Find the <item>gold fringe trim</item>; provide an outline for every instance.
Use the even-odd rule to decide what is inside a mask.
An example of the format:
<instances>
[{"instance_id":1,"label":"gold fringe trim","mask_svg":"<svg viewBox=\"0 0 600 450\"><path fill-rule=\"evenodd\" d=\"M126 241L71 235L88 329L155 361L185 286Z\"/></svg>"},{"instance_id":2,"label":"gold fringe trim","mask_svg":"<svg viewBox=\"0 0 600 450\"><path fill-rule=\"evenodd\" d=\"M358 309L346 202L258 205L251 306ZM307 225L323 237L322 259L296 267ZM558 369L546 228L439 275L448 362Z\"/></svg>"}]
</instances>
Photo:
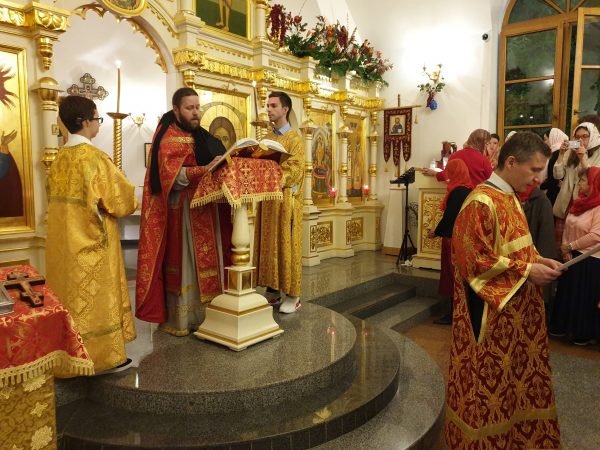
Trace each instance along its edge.
<instances>
[{"instance_id":1,"label":"gold fringe trim","mask_svg":"<svg viewBox=\"0 0 600 450\"><path fill-rule=\"evenodd\" d=\"M4 369L0 369L0 387L18 384L39 376L51 369L59 368L70 371L74 376L90 376L94 374L94 367L92 361L73 357L69 355L63 350L56 350L33 362L14 367Z\"/></svg>"},{"instance_id":2,"label":"gold fringe trim","mask_svg":"<svg viewBox=\"0 0 600 450\"><path fill-rule=\"evenodd\" d=\"M256 201L260 202L263 201L279 201L283 200L283 192L268 192L249 194L244 194L235 199L225 183L223 183L220 190L212 193L201 198L192 200L189 207L194 208L205 206L211 203L217 202L225 198L229 204L234 210L242 206L242 204L247 204Z\"/></svg>"}]
</instances>

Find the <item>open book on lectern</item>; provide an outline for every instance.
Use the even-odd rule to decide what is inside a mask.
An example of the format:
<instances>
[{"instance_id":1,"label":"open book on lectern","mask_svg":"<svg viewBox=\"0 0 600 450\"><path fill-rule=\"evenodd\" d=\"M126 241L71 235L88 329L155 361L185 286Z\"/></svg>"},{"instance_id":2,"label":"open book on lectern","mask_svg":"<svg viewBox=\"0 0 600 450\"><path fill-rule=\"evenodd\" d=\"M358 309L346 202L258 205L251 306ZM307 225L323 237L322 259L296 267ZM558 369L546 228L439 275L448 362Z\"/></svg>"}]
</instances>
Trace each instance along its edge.
<instances>
[{"instance_id":1,"label":"open book on lectern","mask_svg":"<svg viewBox=\"0 0 600 450\"><path fill-rule=\"evenodd\" d=\"M230 157L236 157L260 159L268 159L276 161L280 164L286 160L291 156L279 142L269 139L265 139L258 141L252 138L242 138L234 143L221 158L221 159L208 169L207 173L211 172L222 165L226 161L230 161Z\"/></svg>"}]
</instances>

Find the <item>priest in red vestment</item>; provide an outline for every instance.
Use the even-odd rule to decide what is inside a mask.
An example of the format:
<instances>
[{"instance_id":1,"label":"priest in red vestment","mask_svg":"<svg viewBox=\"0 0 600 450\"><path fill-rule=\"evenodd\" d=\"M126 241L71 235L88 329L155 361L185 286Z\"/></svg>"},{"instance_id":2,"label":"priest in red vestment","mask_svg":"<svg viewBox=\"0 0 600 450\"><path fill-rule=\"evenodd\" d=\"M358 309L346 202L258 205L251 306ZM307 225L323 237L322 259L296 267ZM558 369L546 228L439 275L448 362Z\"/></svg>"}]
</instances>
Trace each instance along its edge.
<instances>
[{"instance_id":1,"label":"priest in red vestment","mask_svg":"<svg viewBox=\"0 0 600 450\"><path fill-rule=\"evenodd\" d=\"M151 157L144 184L136 286L136 317L146 321L160 323L163 331L179 336L185 335L202 321L202 305L222 292L222 262L228 263L232 227L229 208L212 204L203 207L190 209L190 201L201 178L209 167L226 151L221 142L200 126L200 109L198 93L190 88L180 88L173 96L173 110L165 114L159 124L153 140Z\"/></svg>"},{"instance_id":2,"label":"priest in red vestment","mask_svg":"<svg viewBox=\"0 0 600 450\"><path fill-rule=\"evenodd\" d=\"M515 192L522 192L541 179L550 151L538 136L530 132L520 132L506 142L500 151L498 167L488 181L476 187L465 201L456 221L453 235L452 258L455 269L455 288L450 367L448 383L445 437L450 449L557 449L560 445L559 428L552 385L544 307L541 286L549 284L561 274L558 261L541 257L534 247L525 217Z\"/></svg>"}]
</instances>

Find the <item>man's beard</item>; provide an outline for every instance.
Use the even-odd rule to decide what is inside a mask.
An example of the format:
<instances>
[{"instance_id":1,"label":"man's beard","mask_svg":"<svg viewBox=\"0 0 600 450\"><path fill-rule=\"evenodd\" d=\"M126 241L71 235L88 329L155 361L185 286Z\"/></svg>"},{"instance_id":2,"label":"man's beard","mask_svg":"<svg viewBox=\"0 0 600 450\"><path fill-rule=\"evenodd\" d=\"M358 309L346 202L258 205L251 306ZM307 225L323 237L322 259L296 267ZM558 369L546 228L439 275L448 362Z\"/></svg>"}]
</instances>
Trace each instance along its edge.
<instances>
[{"instance_id":1,"label":"man's beard","mask_svg":"<svg viewBox=\"0 0 600 450\"><path fill-rule=\"evenodd\" d=\"M191 121L186 120L182 118L180 121L178 121L181 128L186 131L191 132L199 128L200 124L199 120Z\"/></svg>"}]
</instances>

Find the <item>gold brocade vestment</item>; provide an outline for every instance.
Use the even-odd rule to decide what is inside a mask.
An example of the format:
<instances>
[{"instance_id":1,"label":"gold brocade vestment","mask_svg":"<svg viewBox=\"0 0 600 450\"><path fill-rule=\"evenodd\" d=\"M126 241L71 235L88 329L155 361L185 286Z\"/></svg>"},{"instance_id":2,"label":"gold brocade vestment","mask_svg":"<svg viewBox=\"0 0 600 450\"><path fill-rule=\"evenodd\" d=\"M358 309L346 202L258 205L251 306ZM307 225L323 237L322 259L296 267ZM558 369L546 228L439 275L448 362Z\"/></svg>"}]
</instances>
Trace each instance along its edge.
<instances>
[{"instance_id":1,"label":"gold brocade vestment","mask_svg":"<svg viewBox=\"0 0 600 450\"><path fill-rule=\"evenodd\" d=\"M453 450L522 449L557 449L561 445L551 375L543 298L540 287L527 281L532 265L541 258L533 244L526 219L515 193L502 191L487 182L475 188L465 201L454 226L452 244L452 260L455 272L454 305L450 366L447 393L446 428L445 433L447 446Z\"/></svg>"},{"instance_id":2,"label":"gold brocade vestment","mask_svg":"<svg viewBox=\"0 0 600 450\"><path fill-rule=\"evenodd\" d=\"M264 201L258 206L255 224L254 251L253 263L257 268L257 284L261 286L267 286L291 296L300 296L302 268L301 264L302 250L303 191L304 171L304 144L302 139L296 131L290 130L281 136L271 132L264 138L278 141L291 155L286 161L281 164L284 173L283 186L283 201Z\"/></svg>"},{"instance_id":3,"label":"gold brocade vestment","mask_svg":"<svg viewBox=\"0 0 600 450\"><path fill-rule=\"evenodd\" d=\"M47 282L70 312L92 360L96 373L116 366L126 361L125 344L136 337L121 248L119 228L117 218L132 214L138 206L133 186L104 152L86 143L69 147L61 148L49 171L47 182L48 212L48 228L46 248L46 262Z\"/></svg>"}]
</instances>

